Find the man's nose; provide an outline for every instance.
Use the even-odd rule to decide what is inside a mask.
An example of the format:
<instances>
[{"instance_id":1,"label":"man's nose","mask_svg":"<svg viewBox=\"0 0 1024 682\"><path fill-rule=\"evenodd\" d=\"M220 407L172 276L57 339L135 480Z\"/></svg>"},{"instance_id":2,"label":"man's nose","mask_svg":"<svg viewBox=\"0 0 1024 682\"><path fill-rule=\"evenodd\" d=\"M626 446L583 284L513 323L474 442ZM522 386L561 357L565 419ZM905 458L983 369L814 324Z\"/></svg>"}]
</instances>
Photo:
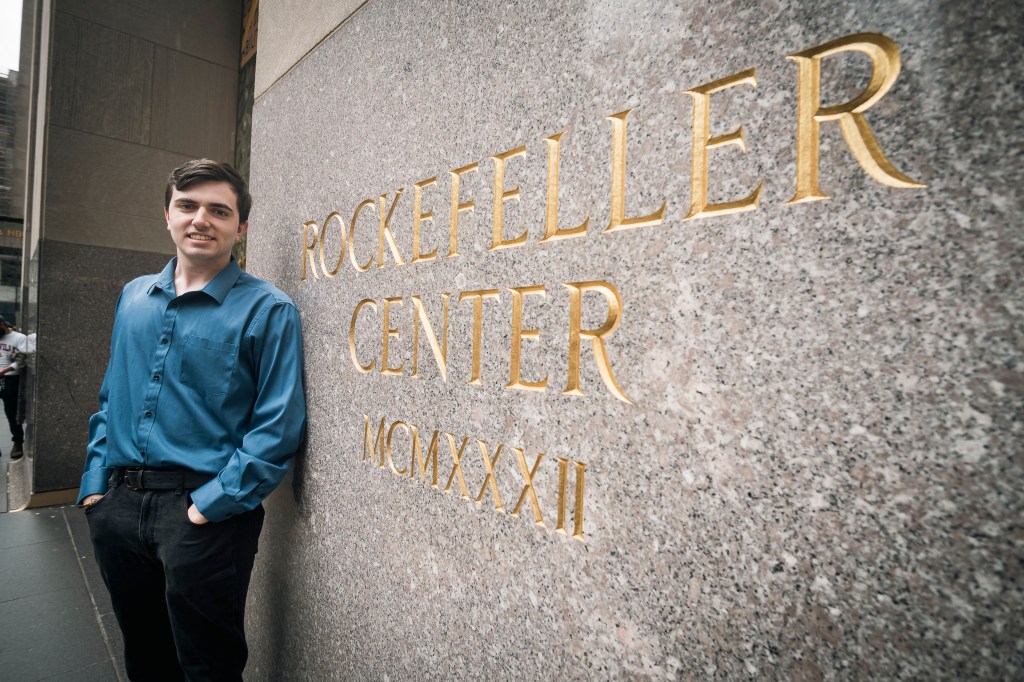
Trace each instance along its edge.
<instances>
[{"instance_id":1,"label":"man's nose","mask_svg":"<svg viewBox=\"0 0 1024 682\"><path fill-rule=\"evenodd\" d=\"M193 219L193 225L209 225L209 218L208 213L206 209L200 206L197 210Z\"/></svg>"}]
</instances>

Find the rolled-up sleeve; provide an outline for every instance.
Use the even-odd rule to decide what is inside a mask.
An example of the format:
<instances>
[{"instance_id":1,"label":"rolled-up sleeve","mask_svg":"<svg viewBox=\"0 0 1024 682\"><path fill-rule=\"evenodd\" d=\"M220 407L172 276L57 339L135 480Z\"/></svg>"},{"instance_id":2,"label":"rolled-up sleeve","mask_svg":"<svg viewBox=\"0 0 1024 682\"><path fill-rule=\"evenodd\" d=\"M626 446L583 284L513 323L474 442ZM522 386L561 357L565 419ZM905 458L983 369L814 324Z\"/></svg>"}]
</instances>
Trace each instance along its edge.
<instances>
[{"instance_id":1,"label":"rolled-up sleeve","mask_svg":"<svg viewBox=\"0 0 1024 682\"><path fill-rule=\"evenodd\" d=\"M250 427L237 448L215 478L192 493L192 499L199 511L210 521L219 521L255 508L276 488L286 474L303 439L306 417L303 378L303 350L299 313L291 302L277 301L260 312L247 332L245 340L251 349L255 382L255 390Z\"/></svg>"}]
</instances>

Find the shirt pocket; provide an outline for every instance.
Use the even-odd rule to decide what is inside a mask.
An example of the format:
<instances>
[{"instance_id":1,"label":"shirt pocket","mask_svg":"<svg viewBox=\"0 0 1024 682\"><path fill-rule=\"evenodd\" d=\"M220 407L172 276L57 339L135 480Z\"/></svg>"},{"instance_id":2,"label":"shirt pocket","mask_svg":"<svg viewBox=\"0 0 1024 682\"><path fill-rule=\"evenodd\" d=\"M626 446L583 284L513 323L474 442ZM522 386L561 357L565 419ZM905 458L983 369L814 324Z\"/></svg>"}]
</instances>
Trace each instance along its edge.
<instances>
[{"instance_id":1,"label":"shirt pocket","mask_svg":"<svg viewBox=\"0 0 1024 682\"><path fill-rule=\"evenodd\" d=\"M205 396L213 396L226 394L234 371L238 350L237 344L209 339L193 334L188 334L185 338L180 370L180 382Z\"/></svg>"}]
</instances>

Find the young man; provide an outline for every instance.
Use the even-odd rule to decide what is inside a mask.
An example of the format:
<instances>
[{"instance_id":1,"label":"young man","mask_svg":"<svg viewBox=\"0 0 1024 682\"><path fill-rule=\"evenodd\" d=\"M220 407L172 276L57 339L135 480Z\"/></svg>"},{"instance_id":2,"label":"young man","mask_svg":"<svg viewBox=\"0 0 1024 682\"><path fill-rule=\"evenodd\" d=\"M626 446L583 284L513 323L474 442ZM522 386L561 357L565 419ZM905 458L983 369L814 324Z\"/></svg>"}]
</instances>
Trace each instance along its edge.
<instances>
[{"instance_id":1,"label":"young man","mask_svg":"<svg viewBox=\"0 0 1024 682\"><path fill-rule=\"evenodd\" d=\"M15 353L26 353L26 336L13 330L4 318L0 315L0 397L3 403L4 412L7 419L12 437L13 445L10 455L12 460L19 459L23 454L24 431L18 418L18 399L19 395L21 363L15 360Z\"/></svg>"},{"instance_id":2,"label":"young man","mask_svg":"<svg viewBox=\"0 0 1024 682\"><path fill-rule=\"evenodd\" d=\"M125 286L117 303L110 360L100 393L99 410L90 421L90 441L78 502L85 507L96 556L124 637L126 669L131 680L239 680L248 655L243 628L245 599L263 520L262 500L276 487L290 466L305 426L300 321L292 301L275 287L241 271L232 257L232 247L246 230L251 199L243 179L227 164L202 159L188 162L172 172L166 188L164 213L177 253L160 274L138 278Z\"/></svg>"}]
</instances>

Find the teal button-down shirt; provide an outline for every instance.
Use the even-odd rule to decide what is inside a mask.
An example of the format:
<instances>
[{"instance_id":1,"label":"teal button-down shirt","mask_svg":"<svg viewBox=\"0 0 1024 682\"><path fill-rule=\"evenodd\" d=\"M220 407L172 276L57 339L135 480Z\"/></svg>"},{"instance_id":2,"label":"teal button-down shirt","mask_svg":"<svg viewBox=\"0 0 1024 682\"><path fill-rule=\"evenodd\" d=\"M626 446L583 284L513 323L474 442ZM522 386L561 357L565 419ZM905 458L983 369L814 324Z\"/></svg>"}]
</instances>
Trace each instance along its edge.
<instances>
[{"instance_id":1,"label":"teal button-down shirt","mask_svg":"<svg viewBox=\"0 0 1024 682\"><path fill-rule=\"evenodd\" d=\"M174 283L175 258L158 275L143 276L127 284L118 300L109 363L99 396L99 411L90 419L90 439L78 502L91 494L105 493L112 467L187 469L215 476L210 482L192 492L192 500L207 519L216 522L256 507L283 479L303 438L306 416L302 375L303 353L299 315L292 301L275 287L242 271L234 260L201 290L177 296Z\"/></svg>"}]
</instances>

